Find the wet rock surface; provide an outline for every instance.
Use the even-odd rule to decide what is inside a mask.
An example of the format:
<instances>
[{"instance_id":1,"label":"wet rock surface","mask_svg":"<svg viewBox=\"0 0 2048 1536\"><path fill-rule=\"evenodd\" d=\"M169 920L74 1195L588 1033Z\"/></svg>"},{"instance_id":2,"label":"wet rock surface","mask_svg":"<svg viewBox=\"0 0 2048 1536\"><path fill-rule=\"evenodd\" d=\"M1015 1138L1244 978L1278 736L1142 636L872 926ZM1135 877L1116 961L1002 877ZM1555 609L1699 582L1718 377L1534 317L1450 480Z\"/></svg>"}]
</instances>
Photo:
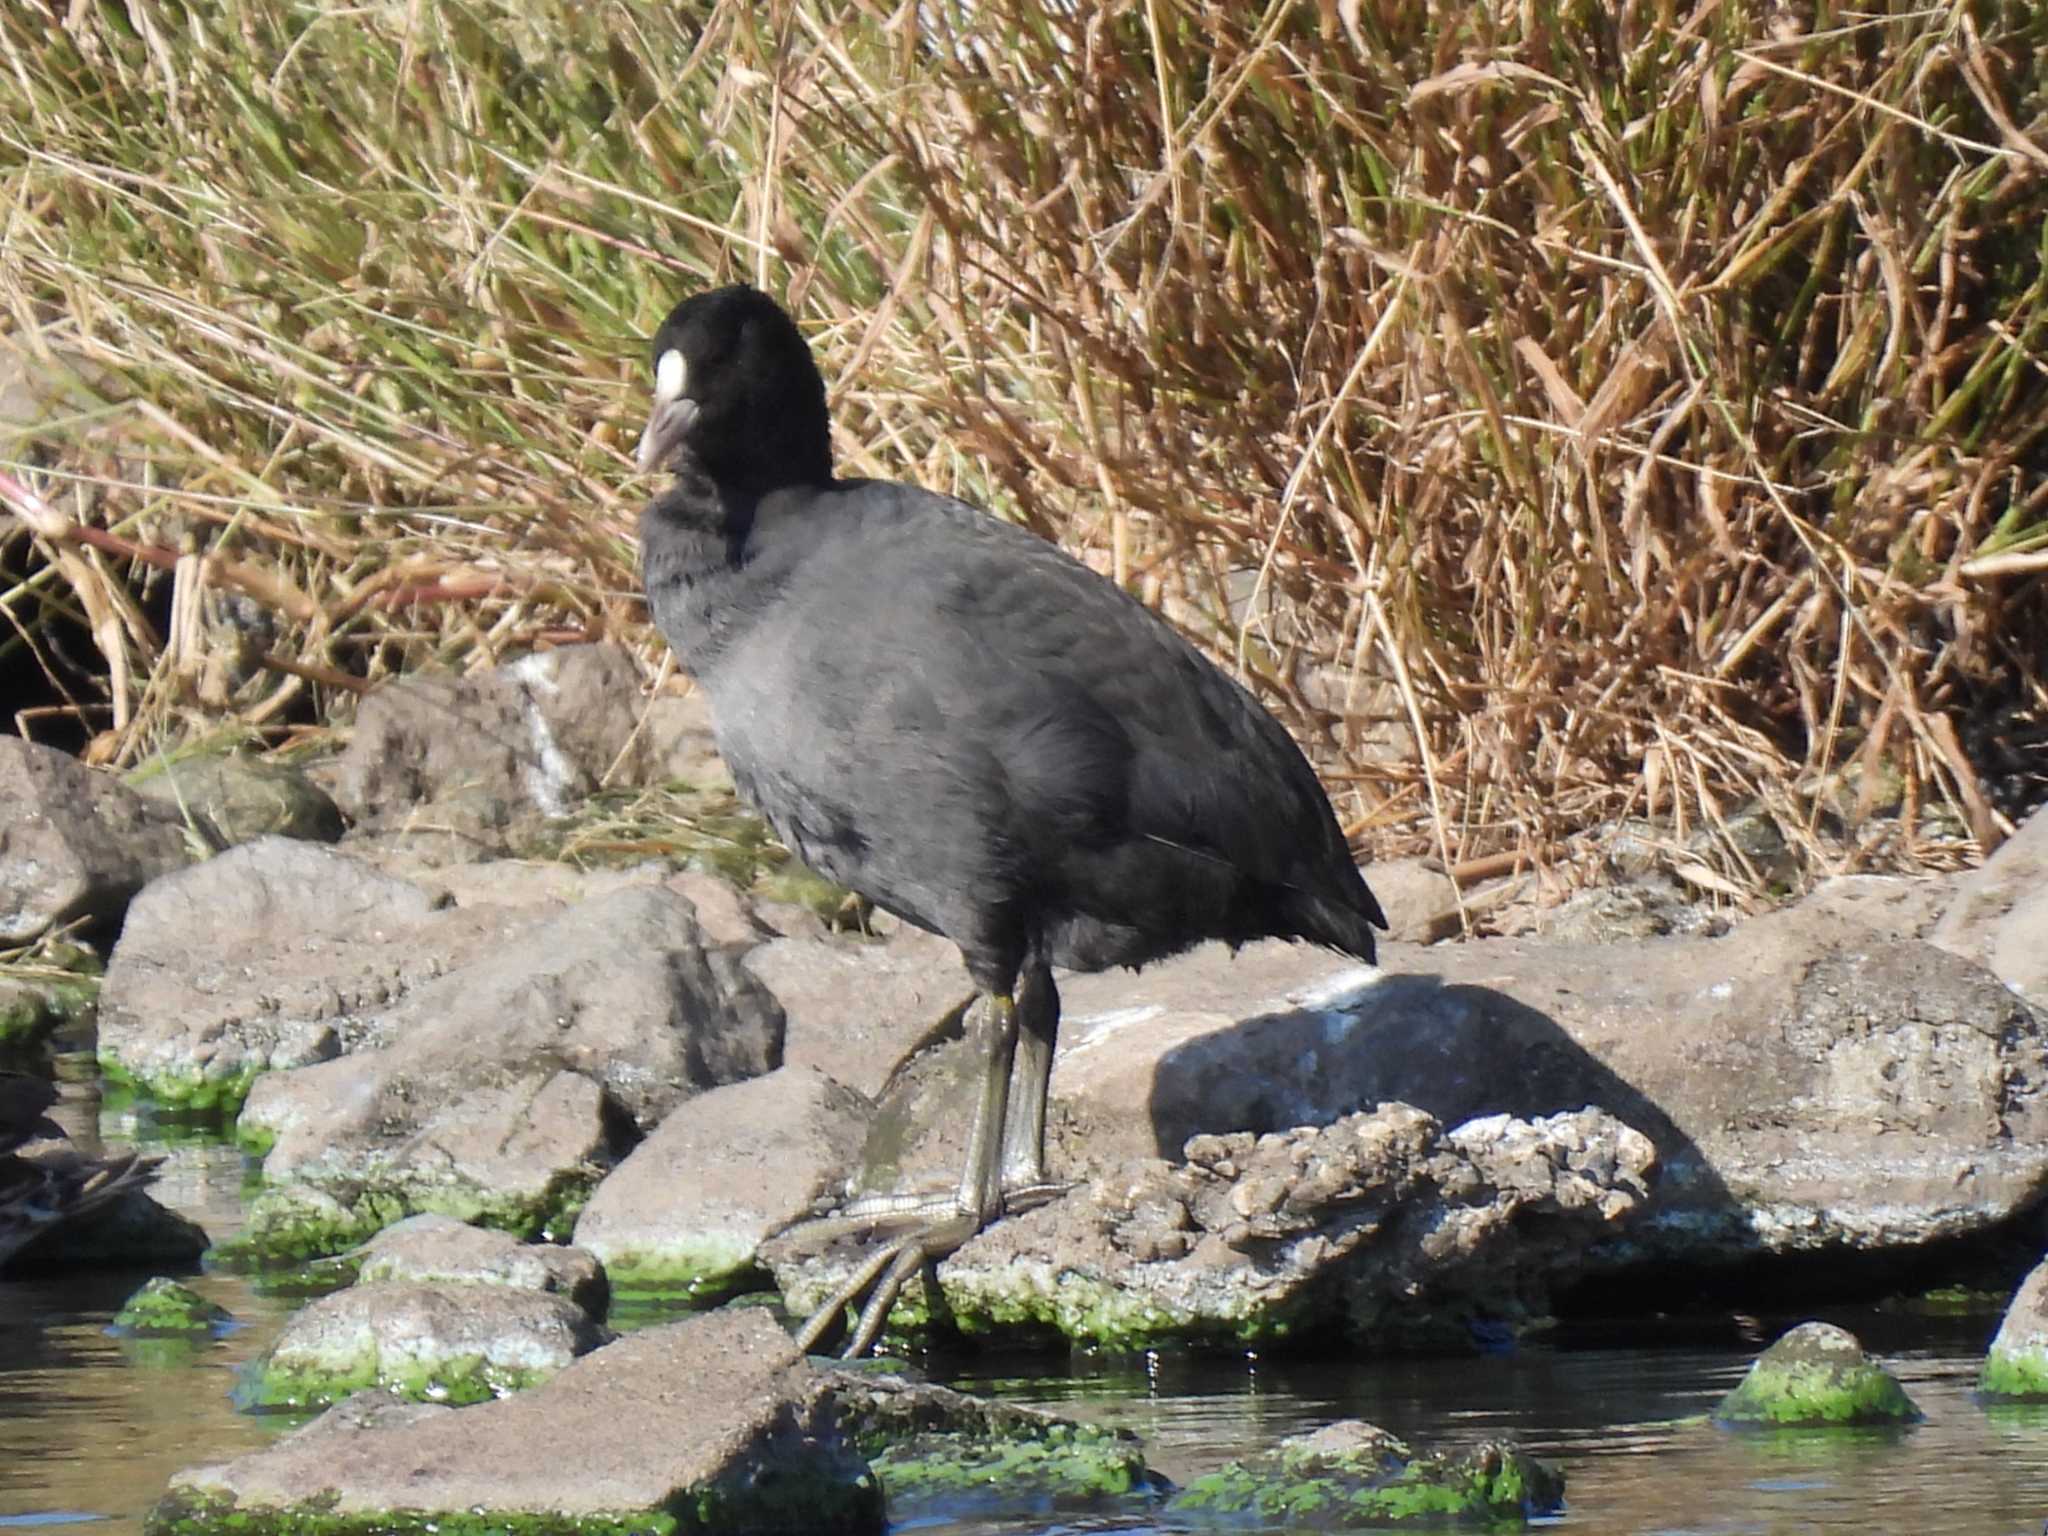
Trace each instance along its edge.
<instances>
[{"instance_id":1,"label":"wet rock surface","mask_svg":"<svg viewBox=\"0 0 2048 1536\"><path fill-rule=\"evenodd\" d=\"M359 1395L268 1449L180 1474L147 1521L152 1534L226 1528L257 1532L292 1529L306 1517L338 1536L448 1521L465 1530L481 1519L621 1533L665 1516L686 1529L793 1529L879 1532L884 1524L880 1487L839 1423L830 1382L805 1364L779 1326L758 1314L739 1311L648 1330L589 1353L531 1391L466 1408L403 1404L383 1394Z\"/></svg>"},{"instance_id":2,"label":"wet rock surface","mask_svg":"<svg viewBox=\"0 0 2048 1536\"><path fill-rule=\"evenodd\" d=\"M104 928L117 923L135 894L155 877L182 867L196 854L180 811L143 798L106 773L100 773L62 752L13 736L0 735L0 946L23 945L60 926L81 919Z\"/></svg>"},{"instance_id":3,"label":"wet rock surface","mask_svg":"<svg viewBox=\"0 0 2048 1536\"><path fill-rule=\"evenodd\" d=\"M562 1296L597 1319L603 1317L608 1299L608 1277L595 1256L579 1247L521 1241L502 1231L471 1226L444 1215L429 1213L407 1218L385 1229L344 1260L357 1283L465 1284L494 1285Z\"/></svg>"},{"instance_id":4,"label":"wet rock surface","mask_svg":"<svg viewBox=\"0 0 2048 1536\"><path fill-rule=\"evenodd\" d=\"M232 1326L233 1320L228 1311L176 1281L161 1277L148 1281L123 1304L108 1330L122 1337L146 1338L210 1336Z\"/></svg>"},{"instance_id":5,"label":"wet rock surface","mask_svg":"<svg viewBox=\"0 0 2048 1536\"><path fill-rule=\"evenodd\" d=\"M1511 1326L1540 1308L1548 1283L1572 1271L1591 1240L1642 1206L1655 1168L1648 1139L1595 1110L1533 1123L1497 1117L1450 1130L1410 1105L1388 1105L1317 1129L1193 1137L1185 1164L1136 1159L1035 1211L1007 1218L976 1237L937 1270L937 1292L914 1286L898 1306L896 1326L917 1329L941 1318L967 1333L1059 1337L1080 1345L1128 1351L1172 1340L1266 1342L1328 1327L1337 1318L1357 1336L1384 1337L1422 1325L1468 1347L1466 1325ZM799 1228L763 1251L794 1310L819 1305L852 1265L851 1255L811 1251L809 1233Z\"/></svg>"},{"instance_id":6,"label":"wet rock surface","mask_svg":"<svg viewBox=\"0 0 2048 1536\"><path fill-rule=\"evenodd\" d=\"M1565 1488L1563 1474L1508 1442L1493 1441L1462 1451L1420 1454L1393 1434L1359 1420L1341 1420L1307 1435L1289 1438L1268 1456L1233 1464L1199 1478L1177 1492L1168 1505L1168 1516L1237 1528L1348 1531L1366 1527L1518 1527L1523 1521L1554 1514L1562 1507Z\"/></svg>"},{"instance_id":7,"label":"wet rock surface","mask_svg":"<svg viewBox=\"0 0 2048 1536\"><path fill-rule=\"evenodd\" d=\"M1911 1423L1923 1416L1891 1374L1867 1355L1853 1334L1830 1324L1809 1321L1789 1331L1761 1355L1741 1382L1714 1409L1714 1421L1733 1427L1775 1429L1844 1427Z\"/></svg>"}]
</instances>

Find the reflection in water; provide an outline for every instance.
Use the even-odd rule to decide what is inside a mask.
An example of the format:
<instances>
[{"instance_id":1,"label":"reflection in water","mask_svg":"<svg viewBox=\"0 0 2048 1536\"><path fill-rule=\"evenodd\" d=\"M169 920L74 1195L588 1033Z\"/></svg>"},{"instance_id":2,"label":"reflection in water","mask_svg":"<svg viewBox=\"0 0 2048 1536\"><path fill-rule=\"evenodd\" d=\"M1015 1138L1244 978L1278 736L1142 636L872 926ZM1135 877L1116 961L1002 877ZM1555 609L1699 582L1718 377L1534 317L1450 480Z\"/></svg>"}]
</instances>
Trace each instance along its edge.
<instances>
[{"instance_id":1,"label":"reflection in water","mask_svg":"<svg viewBox=\"0 0 2048 1536\"><path fill-rule=\"evenodd\" d=\"M1959 1336L1924 1354L1909 1350L1933 1337L1921 1322L1841 1317L1891 1360L1928 1422L1909 1431L1732 1435L1702 1418L1747 1366L1751 1345L1558 1349L1453 1361L1126 1358L1113 1361L979 1358L944 1375L951 1383L1136 1431L1158 1469L1181 1481L1337 1417L1363 1417L1423 1444L1460 1444L1509 1435L1565 1465L1570 1508L1547 1527L1579 1536L2037 1536L2048 1513L2048 1409L1983 1409L1971 1399L1981 1337ZM221 1339L168 1348L109 1338L103 1329L142 1274L0 1282L0 1534L29 1529L132 1536L174 1470L251 1450L290 1425L241 1415L228 1402L235 1370L272 1340L289 1306L228 1275L199 1276L193 1286L247 1325ZM242 1160L229 1149L199 1141L172 1145L161 1195L224 1237L238 1221ZM925 1525L919 1536L1037 1536L1150 1526L1128 1519L1020 1526Z\"/></svg>"}]
</instances>

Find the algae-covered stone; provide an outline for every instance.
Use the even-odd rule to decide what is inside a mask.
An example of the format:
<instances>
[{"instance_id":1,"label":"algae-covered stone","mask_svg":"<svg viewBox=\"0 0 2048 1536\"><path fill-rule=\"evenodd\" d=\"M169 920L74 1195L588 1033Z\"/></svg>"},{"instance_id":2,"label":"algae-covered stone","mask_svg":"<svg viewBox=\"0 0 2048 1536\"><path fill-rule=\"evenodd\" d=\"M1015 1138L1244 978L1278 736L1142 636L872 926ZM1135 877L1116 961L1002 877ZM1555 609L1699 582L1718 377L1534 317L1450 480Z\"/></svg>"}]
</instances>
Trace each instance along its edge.
<instances>
[{"instance_id":1,"label":"algae-covered stone","mask_svg":"<svg viewBox=\"0 0 2048 1536\"><path fill-rule=\"evenodd\" d=\"M151 1280L129 1297L110 1324L109 1331L121 1337L146 1338L206 1336L223 1330L234 1322L231 1313L184 1285L161 1276Z\"/></svg>"},{"instance_id":2,"label":"algae-covered stone","mask_svg":"<svg viewBox=\"0 0 2048 1536\"><path fill-rule=\"evenodd\" d=\"M1992 1342L1980 1376L1979 1388L1986 1396L2011 1400L2048 1401L2048 1261L2044 1261L2027 1276L2007 1311Z\"/></svg>"},{"instance_id":3,"label":"algae-covered stone","mask_svg":"<svg viewBox=\"0 0 2048 1536\"><path fill-rule=\"evenodd\" d=\"M845 1428L881 1478L895 1523L903 1526L938 1519L1040 1516L1048 1504L1064 1508L1149 1501L1166 1485L1145 1463L1142 1444L1128 1432L1085 1424L869 1368L829 1368Z\"/></svg>"},{"instance_id":4,"label":"algae-covered stone","mask_svg":"<svg viewBox=\"0 0 2048 1536\"><path fill-rule=\"evenodd\" d=\"M1227 1466L1187 1484L1168 1504L1172 1514L1284 1524L1296 1530L1348 1530L1360 1525L1468 1525L1491 1528L1553 1513L1563 1504L1563 1474L1506 1442L1488 1442L1467 1450L1419 1455L1396 1436L1362 1421L1348 1420L1284 1442L1276 1452Z\"/></svg>"},{"instance_id":5,"label":"algae-covered stone","mask_svg":"<svg viewBox=\"0 0 2048 1536\"><path fill-rule=\"evenodd\" d=\"M1917 1422L1923 1415L1896 1380L1882 1367L1869 1358L1854 1335L1830 1324L1807 1322L1789 1331L1760 1356L1742 1382L1722 1400L1712 1416L1716 1422L1731 1426L1780 1428L1899 1424Z\"/></svg>"},{"instance_id":6,"label":"algae-covered stone","mask_svg":"<svg viewBox=\"0 0 2048 1536\"><path fill-rule=\"evenodd\" d=\"M613 1336L565 1297L498 1285L363 1283L314 1302L295 1315L276 1343L256 1364L240 1396L247 1407L300 1409L329 1403L374 1386L409 1399L456 1403L481 1402L538 1384Z\"/></svg>"},{"instance_id":7,"label":"algae-covered stone","mask_svg":"<svg viewBox=\"0 0 2048 1536\"><path fill-rule=\"evenodd\" d=\"M806 1364L780 1326L759 1312L721 1313L629 1336L583 1357L533 1391L463 1409L397 1404L380 1395L353 1398L291 1436L227 1463L182 1471L145 1523L149 1536L188 1536L232 1530L246 1536L368 1536L372 1533L575 1533L580 1536L759 1530L810 1531L877 1536L884 1524L881 1487L841 1430L829 1381Z\"/></svg>"}]
</instances>

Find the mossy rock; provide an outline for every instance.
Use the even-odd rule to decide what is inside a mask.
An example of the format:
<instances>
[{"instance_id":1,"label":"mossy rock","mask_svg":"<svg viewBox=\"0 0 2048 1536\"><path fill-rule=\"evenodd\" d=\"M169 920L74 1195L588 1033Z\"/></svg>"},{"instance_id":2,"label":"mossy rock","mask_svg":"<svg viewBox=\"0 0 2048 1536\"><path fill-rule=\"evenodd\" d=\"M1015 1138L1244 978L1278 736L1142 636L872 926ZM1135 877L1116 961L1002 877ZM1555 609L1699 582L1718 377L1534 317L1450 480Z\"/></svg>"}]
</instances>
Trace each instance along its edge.
<instances>
[{"instance_id":1,"label":"mossy rock","mask_svg":"<svg viewBox=\"0 0 2048 1536\"><path fill-rule=\"evenodd\" d=\"M181 1283L161 1277L149 1281L128 1298L109 1326L109 1332L124 1338L191 1338L211 1336L233 1325L232 1314Z\"/></svg>"},{"instance_id":2,"label":"mossy rock","mask_svg":"<svg viewBox=\"0 0 2048 1536\"><path fill-rule=\"evenodd\" d=\"M1233 1464L1191 1482L1171 1499L1168 1511L1209 1522L1279 1524L1295 1530L1347 1530L1359 1527L1444 1526L1489 1530L1519 1529L1528 1520L1553 1513L1563 1505L1563 1474L1508 1443L1496 1441L1458 1452L1418 1454L1396 1436L1361 1421L1341 1421L1311 1435L1284 1442L1276 1453Z\"/></svg>"},{"instance_id":3,"label":"mossy rock","mask_svg":"<svg viewBox=\"0 0 2048 1536\"><path fill-rule=\"evenodd\" d=\"M1924 1416L1896 1380L1865 1354L1858 1340L1844 1329L1811 1321L1789 1331L1759 1357L1741 1383L1722 1400L1711 1417L1719 1424L1740 1427L1773 1428L1813 1428L1911 1424Z\"/></svg>"}]
</instances>

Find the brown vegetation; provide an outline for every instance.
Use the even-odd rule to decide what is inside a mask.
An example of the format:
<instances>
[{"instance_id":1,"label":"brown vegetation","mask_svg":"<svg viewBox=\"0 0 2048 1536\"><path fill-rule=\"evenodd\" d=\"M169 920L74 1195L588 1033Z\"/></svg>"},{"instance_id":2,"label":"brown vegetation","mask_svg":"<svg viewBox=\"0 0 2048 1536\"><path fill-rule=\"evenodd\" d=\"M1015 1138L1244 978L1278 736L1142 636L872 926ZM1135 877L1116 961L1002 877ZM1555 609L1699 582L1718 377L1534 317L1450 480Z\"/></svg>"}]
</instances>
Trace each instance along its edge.
<instances>
[{"instance_id":1,"label":"brown vegetation","mask_svg":"<svg viewBox=\"0 0 2048 1536\"><path fill-rule=\"evenodd\" d=\"M1297 3L670 4L539 0L331 8L290 0L203 7L133 0L49 19L16 5L0 25L0 343L72 378L66 406L0 492L34 533L2 533L5 668L42 664L117 761L221 720L285 738L322 729L368 680L434 661L466 667L569 636L615 635L661 658L634 591L628 463L643 382L638 339L682 289L744 275L791 299L834 381L843 471L909 477L1020 517L1157 602L1250 680L1309 744L1362 848L1569 867L1617 817L1663 817L1704 884L1737 892L1759 883L1724 818L1757 801L1821 870L1964 855L2048 789L2048 12L1992 3L1840 10L1734 0L1652 5ZM89 697L45 642L67 623L89 632L111 679Z\"/></svg>"}]
</instances>

